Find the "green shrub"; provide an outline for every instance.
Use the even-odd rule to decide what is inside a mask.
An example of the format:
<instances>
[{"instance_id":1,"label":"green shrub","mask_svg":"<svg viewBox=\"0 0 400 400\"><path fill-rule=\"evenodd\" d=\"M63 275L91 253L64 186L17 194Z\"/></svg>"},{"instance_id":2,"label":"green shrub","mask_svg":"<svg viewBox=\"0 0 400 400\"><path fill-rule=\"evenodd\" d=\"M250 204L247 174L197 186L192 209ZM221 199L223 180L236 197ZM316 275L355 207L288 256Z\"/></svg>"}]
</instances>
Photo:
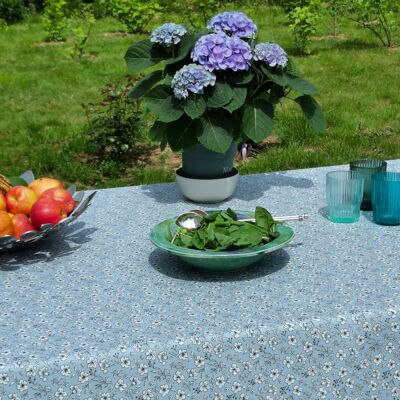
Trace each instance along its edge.
<instances>
[{"instance_id":1,"label":"green shrub","mask_svg":"<svg viewBox=\"0 0 400 400\"><path fill-rule=\"evenodd\" d=\"M46 40L51 41L60 41L65 40L65 33L67 25L67 18L65 12L66 0L46 0L45 6L43 20L44 27L47 33L47 37Z\"/></svg>"},{"instance_id":2,"label":"green shrub","mask_svg":"<svg viewBox=\"0 0 400 400\"><path fill-rule=\"evenodd\" d=\"M294 36L297 48L300 54L306 55L311 53L309 46L311 41L311 37L315 34L316 30L316 25L318 21L319 17L318 12L318 7L320 4L320 0L311 0L308 5L295 7L289 14L290 24L290 29Z\"/></svg>"},{"instance_id":3,"label":"green shrub","mask_svg":"<svg viewBox=\"0 0 400 400\"><path fill-rule=\"evenodd\" d=\"M89 142L94 148L100 160L115 161L121 162L129 159L133 159L141 154L137 146L140 139L140 131L142 127L140 105L139 101L133 101L127 96L133 85L133 79L128 76L126 84L116 83L117 84L109 83L101 90L102 100L95 104L91 103L87 105L83 105L86 111L88 125L88 129L85 133Z\"/></svg>"},{"instance_id":4,"label":"green shrub","mask_svg":"<svg viewBox=\"0 0 400 400\"><path fill-rule=\"evenodd\" d=\"M0 17L9 24L18 22L23 20L28 12L29 12L29 8L25 5L23 1L19 0L0 0Z\"/></svg>"},{"instance_id":5,"label":"green shrub","mask_svg":"<svg viewBox=\"0 0 400 400\"><path fill-rule=\"evenodd\" d=\"M83 7L76 16L74 22L75 26L71 29L73 41L73 46L71 50L71 57L75 59L83 56L87 42L91 33L95 20L93 12L91 7Z\"/></svg>"},{"instance_id":6,"label":"green shrub","mask_svg":"<svg viewBox=\"0 0 400 400\"><path fill-rule=\"evenodd\" d=\"M161 10L159 4L151 0L111 0L111 5L113 16L126 25L128 32L133 33L145 33L148 25L152 18L155 16L156 12Z\"/></svg>"},{"instance_id":7,"label":"green shrub","mask_svg":"<svg viewBox=\"0 0 400 400\"><path fill-rule=\"evenodd\" d=\"M345 0L343 5L345 17L355 22L359 25L373 33L380 41L384 46L389 47L393 46L393 31L399 21L397 13L399 12L399 2L391 0Z\"/></svg>"},{"instance_id":8,"label":"green shrub","mask_svg":"<svg viewBox=\"0 0 400 400\"><path fill-rule=\"evenodd\" d=\"M213 15L217 12L220 7L221 1L215 0L179 0L179 9L183 11L184 18L183 19L188 21L192 27L196 28L203 27L207 24Z\"/></svg>"}]
</instances>

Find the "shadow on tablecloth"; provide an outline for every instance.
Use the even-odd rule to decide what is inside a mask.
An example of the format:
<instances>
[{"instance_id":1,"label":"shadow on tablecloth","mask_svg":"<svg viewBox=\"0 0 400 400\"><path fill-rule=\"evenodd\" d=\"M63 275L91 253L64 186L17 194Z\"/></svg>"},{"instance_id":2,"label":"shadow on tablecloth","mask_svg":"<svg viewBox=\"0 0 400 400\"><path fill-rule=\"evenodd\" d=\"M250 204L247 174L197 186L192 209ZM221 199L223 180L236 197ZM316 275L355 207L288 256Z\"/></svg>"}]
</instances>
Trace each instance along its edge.
<instances>
[{"instance_id":1,"label":"shadow on tablecloth","mask_svg":"<svg viewBox=\"0 0 400 400\"><path fill-rule=\"evenodd\" d=\"M222 281L235 281L256 279L265 276L275 273L282 269L288 264L290 257L288 253L283 249L278 250L268 254L259 262L242 270L222 273L202 271L194 268L180 260L176 257L160 250L156 249L149 255L149 264L158 272L172 278L184 280L209 282Z\"/></svg>"},{"instance_id":2,"label":"shadow on tablecloth","mask_svg":"<svg viewBox=\"0 0 400 400\"><path fill-rule=\"evenodd\" d=\"M306 189L314 186L314 183L310 179L288 176L286 172L278 172L280 173L262 174L241 176L236 190L233 196L234 198L247 201L252 201L263 197L265 192L266 192L272 187L291 187L301 189ZM145 195L153 199L158 203L171 204L177 203L183 200L189 203L192 203L188 200L184 199L177 186L175 188L169 185L166 189L166 185L143 185L141 188Z\"/></svg>"},{"instance_id":3,"label":"shadow on tablecloth","mask_svg":"<svg viewBox=\"0 0 400 400\"><path fill-rule=\"evenodd\" d=\"M98 228L84 228L85 222L77 222L65 227L62 231L51 234L50 236L33 244L6 252L0 252L0 274L4 272L17 270L23 266L39 262L48 262L69 255L86 243L92 241L91 236Z\"/></svg>"}]
</instances>

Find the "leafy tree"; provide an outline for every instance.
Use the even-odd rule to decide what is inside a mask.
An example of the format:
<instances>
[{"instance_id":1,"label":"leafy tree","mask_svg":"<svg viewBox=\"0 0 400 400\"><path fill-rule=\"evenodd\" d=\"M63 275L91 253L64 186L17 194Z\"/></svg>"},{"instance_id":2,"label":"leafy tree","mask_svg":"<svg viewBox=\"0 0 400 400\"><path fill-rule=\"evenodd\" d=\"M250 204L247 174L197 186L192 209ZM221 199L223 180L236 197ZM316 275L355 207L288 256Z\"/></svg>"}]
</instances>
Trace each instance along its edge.
<instances>
[{"instance_id":1,"label":"leafy tree","mask_svg":"<svg viewBox=\"0 0 400 400\"><path fill-rule=\"evenodd\" d=\"M396 25L396 14L399 10L399 0L346 0L341 6L346 18L347 18L373 33L385 47L389 47L393 46L393 31Z\"/></svg>"},{"instance_id":2,"label":"leafy tree","mask_svg":"<svg viewBox=\"0 0 400 400\"><path fill-rule=\"evenodd\" d=\"M318 11L321 0L309 0L307 5L300 6L296 6L289 14L290 24L290 29L294 35L296 44L298 51L302 54L310 54L310 50L309 45L311 41L311 37L315 34L316 30L316 25L318 21L319 17Z\"/></svg>"},{"instance_id":3,"label":"leafy tree","mask_svg":"<svg viewBox=\"0 0 400 400\"><path fill-rule=\"evenodd\" d=\"M130 33L145 33L147 27L150 21L161 8L158 3L157 3L152 0L144 1L146 0L111 0L111 6L113 14L118 20L125 24Z\"/></svg>"},{"instance_id":4,"label":"leafy tree","mask_svg":"<svg viewBox=\"0 0 400 400\"><path fill-rule=\"evenodd\" d=\"M46 40L51 41L60 41L65 40L65 33L67 25L67 18L65 13L66 1L64 0L46 0L45 6L43 20L44 27L47 32L47 36Z\"/></svg>"}]
</instances>

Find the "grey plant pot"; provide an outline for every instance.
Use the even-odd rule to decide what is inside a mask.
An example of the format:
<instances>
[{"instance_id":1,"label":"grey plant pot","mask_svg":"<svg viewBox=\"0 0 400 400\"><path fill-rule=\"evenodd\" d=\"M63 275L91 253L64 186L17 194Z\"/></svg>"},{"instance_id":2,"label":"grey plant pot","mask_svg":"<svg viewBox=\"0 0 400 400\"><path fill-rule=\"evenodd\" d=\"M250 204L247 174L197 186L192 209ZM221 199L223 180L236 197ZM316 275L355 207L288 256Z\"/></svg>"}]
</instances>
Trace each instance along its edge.
<instances>
[{"instance_id":1,"label":"grey plant pot","mask_svg":"<svg viewBox=\"0 0 400 400\"><path fill-rule=\"evenodd\" d=\"M234 158L237 151L238 144L234 142L227 151L227 152L223 154L210 151L200 144L191 147L183 151L182 156L182 174L189 178L208 179L218 179L231 176Z\"/></svg>"},{"instance_id":2,"label":"grey plant pot","mask_svg":"<svg viewBox=\"0 0 400 400\"><path fill-rule=\"evenodd\" d=\"M176 171L176 179L182 193L187 198L194 202L203 203L215 203L224 201L232 195L235 189L239 175L237 170L233 167L233 163L237 149L237 143L233 143L225 154L213 152L200 145L196 145L184 151L182 155L182 167Z\"/></svg>"}]
</instances>

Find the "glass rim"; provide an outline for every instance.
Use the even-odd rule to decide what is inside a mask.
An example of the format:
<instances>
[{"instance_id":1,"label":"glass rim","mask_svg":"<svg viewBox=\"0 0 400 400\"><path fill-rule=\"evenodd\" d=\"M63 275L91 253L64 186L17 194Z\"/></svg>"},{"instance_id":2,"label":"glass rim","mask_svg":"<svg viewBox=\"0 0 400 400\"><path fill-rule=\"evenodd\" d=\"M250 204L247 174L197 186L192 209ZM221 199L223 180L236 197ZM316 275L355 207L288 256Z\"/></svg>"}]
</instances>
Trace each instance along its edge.
<instances>
[{"instance_id":1,"label":"glass rim","mask_svg":"<svg viewBox=\"0 0 400 400\"><path fill-rule=\"evenodd\" d=\"M326 174L326 178L337 180L347 181L363 181L364 179L357 171L345 170L338 170L334 171L331 171Z\"/></svg>"},{"instance_id":2,"label":"glass rim","mask_svg":"<svg viewBox=\"0 0 400 400\"><path fill-rule=\"evenodd\" d=\"M359 160L354 160L350 162L350 168L355 167L361 169L372 169L376 168L387 167L387 163L385 160L371 159L357 159ZM372 164L370 165L364 165L368 163Z\"/></svg>"},{"instance_id":3,"label":"glass rim","mask_svg":"<svg viewBox=\"0 0 400 400\"><path fill-rule=\"evenodd\" d=\"M396 172L390 171L389 172L381 171L382 172L378 172L372 175L372 179L381 181L392 182L399 182L400 184L400 172Z\"/></svg>"}]
</instances>

